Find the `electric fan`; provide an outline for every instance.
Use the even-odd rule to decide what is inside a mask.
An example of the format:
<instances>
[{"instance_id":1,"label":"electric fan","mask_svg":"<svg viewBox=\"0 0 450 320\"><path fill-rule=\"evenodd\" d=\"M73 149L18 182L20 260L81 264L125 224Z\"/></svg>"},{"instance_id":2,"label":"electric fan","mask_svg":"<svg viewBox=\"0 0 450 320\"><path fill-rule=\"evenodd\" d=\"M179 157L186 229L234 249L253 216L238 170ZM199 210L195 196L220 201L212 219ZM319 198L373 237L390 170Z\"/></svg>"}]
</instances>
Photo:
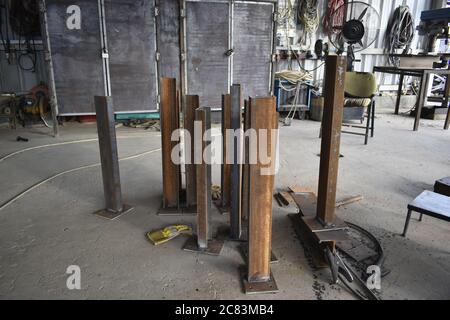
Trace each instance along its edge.
<instances>
[{"instance_id":1,"label":"electric fan","mask_svg":"<svg viewBox=\"0 0 450 320\"><path fill-rule=\"evenodd\" d=\"M352 71L355 58L354 53L365 49L371 46L377 39L380 33L380 27L381 21L380 16L376 9L366 3L358 1L353 1L336 8L328 17L328 34L329 40L337 50L339 54L345 52L345 44L347 44L348 68Z\"/></svg>"}]
</instances>

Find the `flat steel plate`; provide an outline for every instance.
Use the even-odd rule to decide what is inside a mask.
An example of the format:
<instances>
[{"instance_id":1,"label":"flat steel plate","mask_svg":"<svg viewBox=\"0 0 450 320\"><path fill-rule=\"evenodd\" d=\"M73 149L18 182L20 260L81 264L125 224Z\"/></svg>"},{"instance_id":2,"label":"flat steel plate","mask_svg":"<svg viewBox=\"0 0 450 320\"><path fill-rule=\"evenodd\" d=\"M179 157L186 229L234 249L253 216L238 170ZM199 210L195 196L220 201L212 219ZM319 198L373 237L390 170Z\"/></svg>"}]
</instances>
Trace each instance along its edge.
<instances>
[{"instance_id":1,"label":"flat steel plate","mask_svg":"<svg viewBox=\"0 0 450 320\"><path fill-rule=\"evenodd\" d=\"M220 255L224 242L220 240L214 239L208 241L208 247L204 249L203 248L199 248L197 242L197 237L195 236L190 236L183 247L183 250L191 252L201 253L204 254L216 256Z\"/></svg>"},{"instance_id":2,"label":"flat steel plate","mask_svg":"<svg viewBox=\"0 0 450 320\"><path fill-rule=\"evenodd\" d=\"M274 278L272 272L269 280L264 282L249 282L248 279L247 271L245 266L241 266L240 271L243 288L244 293L248 295L257 294L274 294L279 292L277 284Z\"/></svg>"},{"instance_id":3,"label":"flat steel plate","mask_svg":"<svg viewBox=\"0 0 450 320\"><path fill-rule=\"evenodd\" d=\"M133 210L134 208L131 206L124 204L121 212L115 212L104 209L94 212L94 214L110 220L112 220L116 219L121 216Z\"/></svg>"}]
</instances>

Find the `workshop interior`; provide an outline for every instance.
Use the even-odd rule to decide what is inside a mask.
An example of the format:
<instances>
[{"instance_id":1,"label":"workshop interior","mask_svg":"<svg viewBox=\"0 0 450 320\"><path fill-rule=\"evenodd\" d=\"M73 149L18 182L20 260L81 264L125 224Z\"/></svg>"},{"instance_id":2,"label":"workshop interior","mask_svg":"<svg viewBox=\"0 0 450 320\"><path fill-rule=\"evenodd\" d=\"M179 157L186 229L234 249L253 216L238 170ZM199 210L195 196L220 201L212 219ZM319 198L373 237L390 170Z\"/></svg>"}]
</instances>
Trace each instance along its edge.
<instances>
[{"instance_id":1,"label":"workshop interior","mask_svg":"<svg viewBox=\"0 0 450 320\"><path fill-rule=\"evenodd\" d=\"M450 1L442 0L138 0L0 0L0 299L127 300L288 300L450 300L450 100ZM196 310L181 309L187 316Z\"/></svg>"}]
</instances>

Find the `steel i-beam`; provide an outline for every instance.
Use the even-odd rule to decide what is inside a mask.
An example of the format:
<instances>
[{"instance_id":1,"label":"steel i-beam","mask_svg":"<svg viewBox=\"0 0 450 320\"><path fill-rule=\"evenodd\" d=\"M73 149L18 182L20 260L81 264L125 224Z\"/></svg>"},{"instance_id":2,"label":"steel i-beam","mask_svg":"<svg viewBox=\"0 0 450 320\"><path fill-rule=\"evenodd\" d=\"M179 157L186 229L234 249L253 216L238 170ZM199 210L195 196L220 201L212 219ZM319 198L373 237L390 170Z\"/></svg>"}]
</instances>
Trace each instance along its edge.
<instances>
[{"instance_id":1,"label":"steel i-beam","mask_svg":"<svg viewBox=\"0 0 450 320\"><path fill-rule=\"evenodd\" d=\"M250 129L254 129L258 138L256 142L255 135L250 141L250 151L256 155L250 155L250 159L254 158L249 165L249 205L248 256L247 269L243 276L243 285L245 293L249 294L256 293L273 293L278 291L276 283L271 272L270 264L271 260L272 225L272 205L276 155L276 138L278 126L278 115L276 111L275 97L262 97L249 100ZM261 139L261 135L266 135L266 139ZM261 159L262 155L266 159Z\"/></svg>"},{"instance_id":2,"label":"steel i-beam","mask_svg":"<svg viewBox=\"0 0 450 320\"><path fill-rule=\"evenodd\" d=\"M133 209L133 207L123 204L122 199L119 166L117 145L113 104L112 97L96 96L95 101L96 115L102 173L104 190L105 204L106 208L94 213L109 219L113 219Z\"/></svg>"},{"instance_id":3,"label":"steel i-beam","mask_svg":"<svg viewBox=\"0 0 450 320\"><path fill-rule=\"evenodd\" d=\"M196 171L197 177L196 181L197 191L197 235L188 239L183 249L189 251L198 252L211 255L219 255L223 246L223 241L215 240L211 239L210 223L209 223L211 211L211 151L210 147L211 139L211 119L210 108L202 108L196 109L196 121L201 122L201 138L196 137L194 147L196 156L202 157L196 161Z\"/></svg>"}]
</instances>

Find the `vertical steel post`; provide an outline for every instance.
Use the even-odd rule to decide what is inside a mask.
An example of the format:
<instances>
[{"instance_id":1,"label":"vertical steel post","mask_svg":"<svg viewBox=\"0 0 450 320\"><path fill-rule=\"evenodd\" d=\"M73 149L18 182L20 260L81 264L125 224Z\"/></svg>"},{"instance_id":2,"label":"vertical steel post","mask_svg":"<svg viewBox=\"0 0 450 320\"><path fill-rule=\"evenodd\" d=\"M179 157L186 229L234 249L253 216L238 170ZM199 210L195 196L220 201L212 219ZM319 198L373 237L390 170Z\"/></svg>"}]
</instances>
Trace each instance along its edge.
<instances>
[{"instance_id":1,"label":"vertical steel post","mask_svg":"<svg viewBox=\"0 0 450 320\"><path fill-rule=\"evenodd\" d=\"M196 152L200 152L203 155L201 164L197 164L197 241L199 249L206 249L208 246L208 241L210 238L209 222L211 210L211 155L209 151L210 141L205 135L206 132L210 130L211 121L210 118L210 108L201 108L196 110L196 120L201 122L202 132L201 148Z\"/></svg>"},{"instance_id":2,"label":"vertical steel post","mask_svg":"<svg viewBox=\"0 0 450 320\"><path fill-rule=\"evenodd\" d=\"M196 137L194 149L198 159L201 154L201 160L196 165L197 207L197 236L189 239L183 248L184 250L189 251L199 252L212 255L219 255L223 245L223 241L212 240L210 228L211 202L211 151L210 147L211 141L211 113L210 108L203 107L195 109L196 121L201 123L201 137Z\"/></svg>"},{"instance_id":3,"label":"vertical steel post","mask_svg":"<svg viewBox=\"0 0 450 320\"><path fill-rule=\"evenodd\" d=\"M111 97L96 96L95 101L96 115L100 154L106 209L97 212L95 213L107 218L112 219L131 209L129 206L125 206L122 201L118 154L115 127L115 123L113 105Z\"/></svg>"},{"instance_id":4,"label":"vertical steel post","mask_svg":"<svg viewBox=\"0 0 450 320\"><path fill-rule=\"evenodd\" d=\"M222 212L229 212L230 207L231 191L231 161L229 153L230 153L229 146L227 140L227 130L231 129L231 95L227 94L222 95L222 155L221 176L221 200L219 210Z\"/></svg>"},{"instance_id":5,"label":"vertical steel post","mask_svg":"<svg viewBox=\"0 0 450 320\"><path fill-rule=\"evenodd\" d=\"M249 138L245 134L250 126L250 120L249 101L245 99L244 106L244 136L243 140L244 144L243 148L244 158L242 172L241 208L242 220L248 220L249 204L249 161L250 158L249 153Z\"/></svg>"},{"instance_id":6,"label":"vertical steel post","mask_svg":"<svg viewBox=\"0 0 450 320\"><path fill-rule=\"evenodd\" d=\"M233 139L226 139L230 142L233 149L232 153L233 157L231 167L231 190L230 213L230 238L234 240L239 240L241 236L241 191L242 157L242 143L241 139L242 119L241 100L242 96L241 87L239 84L234 84L231 88L231 128L234 132Z\"/></svg>"},{"instance_id":7,"label":"vertical steel post","mask_svg":"<svg viewBox=\"0 0 450 320\"><path fill-rule=\"evenodd\" d=\"M339 56L328 56L326 59L325 78L324 91L325 95L324 100L324 111L322 123L322 137L320 167L318 196L317 207L317 218L322 224L327 225L332 224L335 219L336 189L339 163L341 130L343 116L344 96L344 92L346 65L346 61L345 57Z\"/></svg>"},{"instance_id":8,"label":"vertical steel post","mask_svg":"<svg viewBox=\"0 0 450 320\"><path fill-rule=\"evenodd\" d=\"M179 140L173 141L171 140L173 132L179 129L179 121L177 92L176 83L176 79L170 78L161 78L161 96L160 115L162 147L162 162L163 184L163 193L162 210L158 213L163 214L179 213L180 205L180 178L181 174L180 169L180 165L175 163L172 158L172 150L179 144ZM174 212L167 211L163 209L172 209Z\"/></svg>"},{"instance_id":9,"label":"vertical steel post","mask_svg":"<svg viewBox=\"0 0 450 320\"><path fill-rule=\"evenodd\" d=\"M250 100L250 128L255 131L259 141L254 141L255 134L250 141L250 151L258 154L249 157L258 160L250 162L249 169L249 220L248 263L247 275L243 277L244 288L246 293L262 293L275 292L278 290L270 269L271 253L272 229L272 206L274 179L275 172L265 172L262 170L275 167L276 155L276 140L274 136L278 127L278 115L276 111L276 102L274 97L262 97ZM264 146L261 136L266 135L266 143ZM268 162L267 164L266 159L262 159L261 156L267 157Z\"/></svg>"},{"instance_id":10,"label":"vertical steel post","mask_svg":"<svg viewBox=\"0 0 450 320\"><path fill-rule=\"evenodd\" d=\"M185 97L186 105L184 116L184 121L185 137L184 141L185 145L185 149L186 169L185 168L186 176L186 207L195 207L197 202L196 195L196 166L194 160L195 149L194 146L194 131L195 113L199 106L199 96L189 95Z\"/></svg>"},{"instance_id":11,"label":"vertical steel post","mask_svg":"<svg viewBox=\"0 0 450 320\"><path fill-rule=\"evenodd\" d=\"M444 125L444 130L448 130L450 125L450 107L449 103L450 89L450 74L447 74L446 85L444 93L444 96L443 107L447 108L447 114L446 119Z\"/></svg>"}]
</instances>

